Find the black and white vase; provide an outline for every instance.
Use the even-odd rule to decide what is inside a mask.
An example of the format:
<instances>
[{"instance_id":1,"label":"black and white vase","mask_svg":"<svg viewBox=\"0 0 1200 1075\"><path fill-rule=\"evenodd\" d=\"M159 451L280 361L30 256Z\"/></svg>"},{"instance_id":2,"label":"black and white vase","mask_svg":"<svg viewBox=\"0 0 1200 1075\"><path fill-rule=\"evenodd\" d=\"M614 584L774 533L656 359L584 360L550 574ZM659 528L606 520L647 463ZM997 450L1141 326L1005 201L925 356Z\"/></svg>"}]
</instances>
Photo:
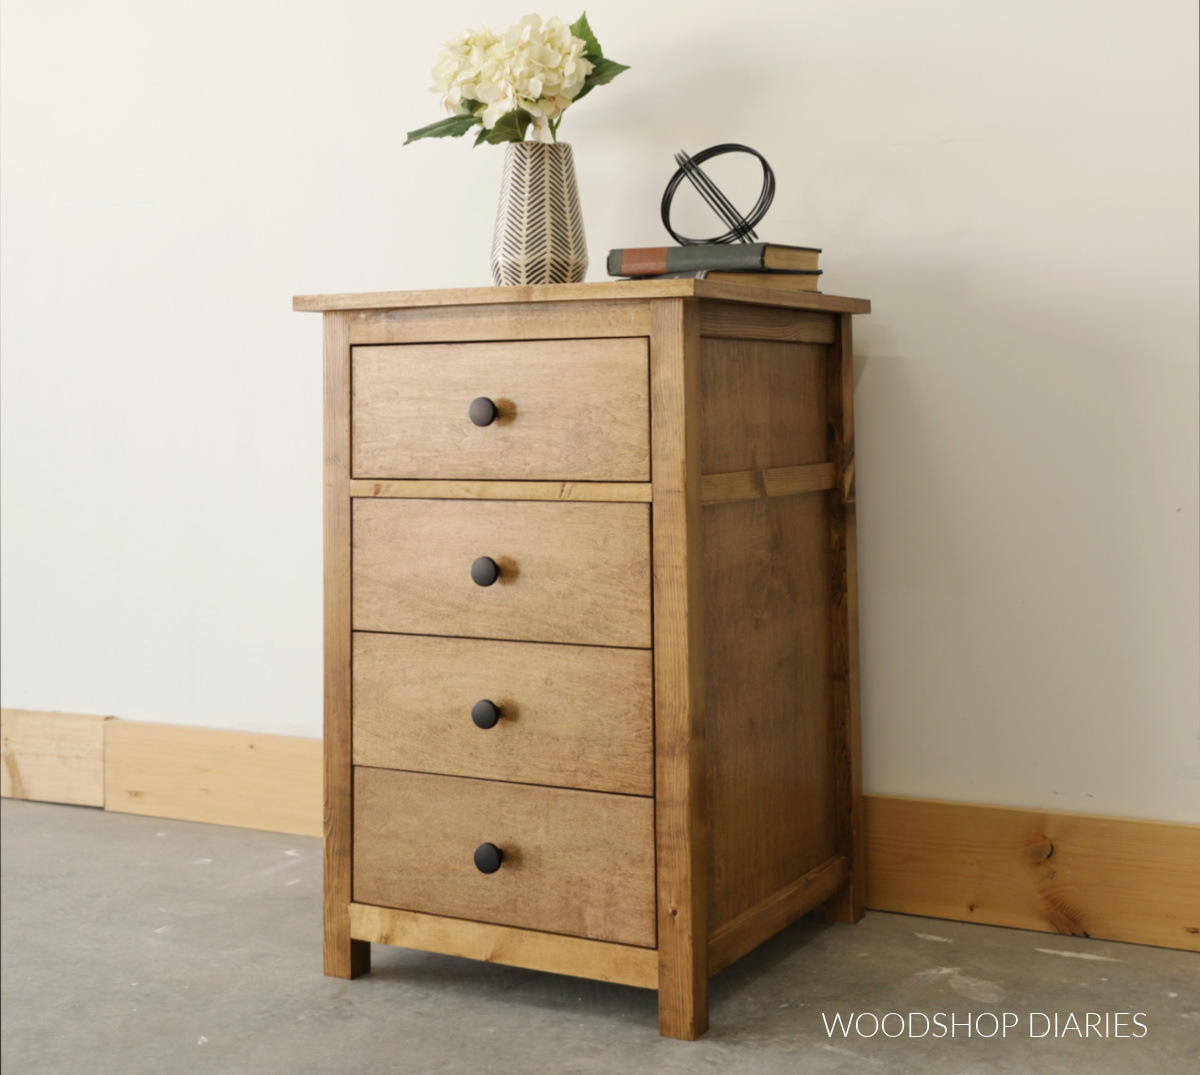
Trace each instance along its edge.
<instances>
[{"instance_id":1,"label":"black and white vase","mask_svg":"<svg viewBox=\"0 0 1200 1075\"><path fill-rule=\"evenodd\" d=\"M493 279L497 285L555 284L583 282L588 262L571 145L526 141L507 143L491 260Z\"/></svg>"}]
</instances>

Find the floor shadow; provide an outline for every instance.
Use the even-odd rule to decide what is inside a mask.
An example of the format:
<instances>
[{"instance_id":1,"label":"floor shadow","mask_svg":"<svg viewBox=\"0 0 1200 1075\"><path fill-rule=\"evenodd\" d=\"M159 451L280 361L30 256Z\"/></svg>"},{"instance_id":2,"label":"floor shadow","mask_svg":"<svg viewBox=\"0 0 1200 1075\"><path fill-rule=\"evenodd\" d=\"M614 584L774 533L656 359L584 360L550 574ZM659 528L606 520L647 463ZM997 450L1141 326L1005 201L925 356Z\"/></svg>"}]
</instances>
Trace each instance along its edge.
<instances>
[{"instance_id":1,"label":"floor shadow","mask_svg":"<svg viewBox=\"0 0 1200 1075\"><path fill-rule=\"evenodd\" d=\"M362 980L441 991L496 1003L510 1002L524 1006L533 1005L550 1010L568 1010L582 1017L607 1019L615 1016L649 1028L657 1029L657 994L653 991L616 984L499 965L482 961L373 944L371 973Z\"/></svg>"},{"instance_id":2,"label":"floor shadow","mask_svg":"<svg viewBox=\"0 0 1200 1075\"><path fill-rule=\"evenodd\" d=\"M805 949L827 933L843 927L826 922L822 912L815 912L794 923L710 979L710 1003L714 1004L732 999Z\"/></svg>"}]
</instances>

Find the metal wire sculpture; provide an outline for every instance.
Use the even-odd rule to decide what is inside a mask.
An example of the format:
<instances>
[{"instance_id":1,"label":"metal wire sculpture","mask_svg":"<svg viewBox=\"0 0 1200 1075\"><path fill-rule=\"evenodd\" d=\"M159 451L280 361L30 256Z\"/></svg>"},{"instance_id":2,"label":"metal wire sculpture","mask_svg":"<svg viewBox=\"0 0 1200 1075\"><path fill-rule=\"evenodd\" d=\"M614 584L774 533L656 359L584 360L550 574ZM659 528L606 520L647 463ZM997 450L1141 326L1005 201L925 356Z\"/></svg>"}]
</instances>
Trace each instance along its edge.
<instances>
[{"instance_id":1,"label":"metal wire sculpture","mask_svg":"<svg viewBox=\"0 0 1200 1075\"><path fill-rule=\"evenodd\" d=\"M750 243L759 240L754 226L760 222L772 203L775 192L775 176L766 159L754 149L743 145L728 143L711 147L691 156L681 150L674 155L678 168L665 189L661 206L662 222L672 237L679 245L724 244L736 242ZM747 153L758 159L763 169L763 185L757 202L744 218L720 189L699 166L708 159L730 153ZM701 239L684 236L674 230L670 221L671 204L676 191L684 178L688 179L706 202L730 229L715 238Z\"/></svg>"}]
</instances>

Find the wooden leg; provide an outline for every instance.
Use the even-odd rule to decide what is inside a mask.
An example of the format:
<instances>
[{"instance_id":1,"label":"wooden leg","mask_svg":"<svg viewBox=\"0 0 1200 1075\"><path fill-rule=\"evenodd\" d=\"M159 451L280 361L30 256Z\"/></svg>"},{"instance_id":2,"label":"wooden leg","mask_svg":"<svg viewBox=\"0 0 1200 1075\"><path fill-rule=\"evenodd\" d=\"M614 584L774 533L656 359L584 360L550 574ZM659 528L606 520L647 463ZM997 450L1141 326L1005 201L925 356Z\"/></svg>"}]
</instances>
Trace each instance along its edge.
<instances>
[{"instance_id":1,"label":"wooden leg","mask_svg":"<svg viewBox=\"0 0 1200 1075\"><path fill-rule=\"evenodd\" d=\"M348 907L346 909L344 930L330 930L327 917L324 941L324 973L328 976L346 979L353 979L370 971L371 947L370 942L350 939Z\"/></svg>"},{"instance_id":2,"label":"wooden leg","mask_svg":"<svg viewBox=\"0 0 1200 1075\"><path fill-rule=\"evenodd\" d=\"M690 776L686 759L660 757L657 761L659 777L659 796L656 822L658 853L658 958L659 1023L661 1036L693 1041L708 1030L708 1002L707 893L702 848L702 830L684 804L696 801L702 790ZM669 782L671 770L688 780L676 795L664 794L664 782Z\"/></svg>"},{"instance_id":3,"label":"wooden leg","mask_svg":"<svg viewBox=\"0 0 1200 1075\"><path fill-rule=\"evenodd\" d=\"M694 959L689 961L676 957L676 962L660 957L659 974L659 1029L663 1037L692 1041L704 1034L708 1028L708 981L706 968L703 963Z\"/></svg>"},{"instance_id":4,"label":"wooden leg","mask_svg":"<svg viewBox=\"0 0 1200 1075\"><path fill-rule=\"evenodd\" d=\"M833 696L835 758L836 820L839 850L849 861L849 875L845 887L830 900L826 907L826 920L852 924L861 920L865 913L866 876L863 802L861 780L861 746L859 725L858 674L858 640L856 606L856 539L854 503L846 503L840 511L844 547L841 554L842 598L834 601L834 655L840 666L836 668Z\"/></svg>"},{"instance_id":5,"label":"wooden leg","mask_svg":"<svg viewBox=\"0 0 1200 1075\"><path fill-rule=\"evenodd\" d=\"M324 898L323 913L324 935L324 975L345 979L353 979L370 971L371 942L352 939L349 908L351 885L349 845L348 835L342 826L327 824L324 848ZM348 794L343 808L345 815L349 814Z\"/></svg>"}]
</instances>

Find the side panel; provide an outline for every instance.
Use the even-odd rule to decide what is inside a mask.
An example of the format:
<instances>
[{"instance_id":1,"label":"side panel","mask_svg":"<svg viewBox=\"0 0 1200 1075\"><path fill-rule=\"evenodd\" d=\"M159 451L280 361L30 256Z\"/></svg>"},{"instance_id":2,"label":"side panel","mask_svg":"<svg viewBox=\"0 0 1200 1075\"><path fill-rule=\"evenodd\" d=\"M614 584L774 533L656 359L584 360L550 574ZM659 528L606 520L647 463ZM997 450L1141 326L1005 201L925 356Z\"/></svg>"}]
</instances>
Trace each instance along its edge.
<instances>
[{"instance_id":1,"label":"side panel","mask_svg":"<svg viewBox=\"0 0 1200 1075\"><path fill-rule=\"evenodd\" d=\"M829 514L824 494L814 493L705 506L704 511L706 713L708 746L707 782L711 858L709 926L716 930L835 854L830 615L828 568Z\"/></svg>"},{"instance_id":2,"label":"side panel","mask_svg":"<svg viewBox=\"0 0 1200 1075\"><path fill-rule=\"evenodd\" d=\"M835 584L843 575L829 549L841 493L829 487L842 476L832 441L830 375L837 354L821 340L835 339L835 322L799 323L790 339L780 311L746 306L720 314L713 335L701 339L703 474L724 474L724 503L711 500L703 507L705 680L710 863L708 922L713 935L794 884L839 853L835 756L840 741L833 712L838 691L834 640ZM778 482L778 475L811 475L812 481Z\"/></svg>"}]
</instances>

